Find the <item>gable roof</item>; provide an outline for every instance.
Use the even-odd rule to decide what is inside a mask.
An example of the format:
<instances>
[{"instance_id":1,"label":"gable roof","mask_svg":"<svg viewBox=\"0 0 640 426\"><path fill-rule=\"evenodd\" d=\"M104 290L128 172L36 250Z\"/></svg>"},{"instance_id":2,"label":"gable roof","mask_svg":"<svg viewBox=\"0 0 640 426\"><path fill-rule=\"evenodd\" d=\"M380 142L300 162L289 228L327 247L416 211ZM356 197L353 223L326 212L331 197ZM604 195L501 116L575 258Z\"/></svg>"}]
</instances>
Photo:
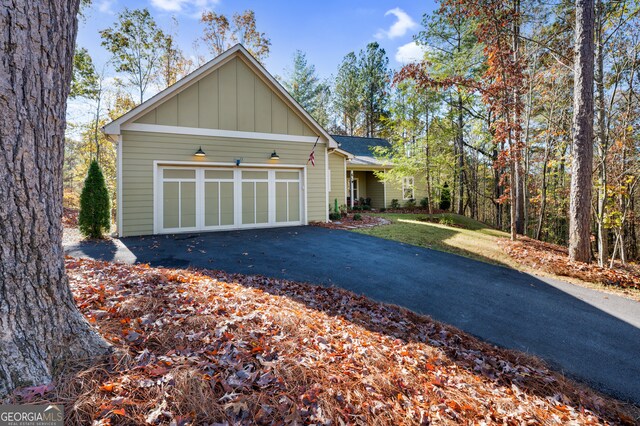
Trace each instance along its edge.
<instances>
[{"instance_id":1,"label":"gable roof","mask_svg":"<svg viewBox=\"0 0 640 426\"><path fill-rule=\"evenodd\" d=\"M391 144L385 139L381 138L361 137L353 136L331 135L332 137L338 144L341 149L350 153L355 156L374 157L374 147L391 147Z\"/></svg>"},{"instance_id":2,"label":"gable roof","mask_svg":"<svg viewBox=\"0 0 640 426\"><path fill-rule=\"evenodd\" d=\"M255 68L271 85L273 90L282 96L300 115L310 126L326 139L330 148L338 148L338 144L326 131L284 88L241 44L237 44L175 83L106 125L102 129L107 135L119 135L123 124L133 121L159 105L173 95L177 94L224 64L230 59L236 56L241 56Z\"/></svg>"}]
</instances>

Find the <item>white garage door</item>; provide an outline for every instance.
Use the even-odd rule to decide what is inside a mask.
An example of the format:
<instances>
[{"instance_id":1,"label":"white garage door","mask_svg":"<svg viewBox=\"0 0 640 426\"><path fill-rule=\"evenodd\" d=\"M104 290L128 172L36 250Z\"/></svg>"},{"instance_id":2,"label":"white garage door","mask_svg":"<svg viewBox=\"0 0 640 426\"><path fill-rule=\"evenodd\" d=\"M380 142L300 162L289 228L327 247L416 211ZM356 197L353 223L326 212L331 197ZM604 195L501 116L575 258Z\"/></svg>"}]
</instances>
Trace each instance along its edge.
<instances>
[{"instance_id":1,"label":"white garage door","mask_svg":"<svg viewBox=\"0 0 640 426\"><path fill-rule=\"evenodd\" d=\"M211 168L194 168L170 166L158 167L158 177L156 197L158 201L156 218L157 224L157 232L168 233L177 232L299 225L303 223L303 205L302 174L300 170L285 169Z\"/></svg>"}]
</instances>

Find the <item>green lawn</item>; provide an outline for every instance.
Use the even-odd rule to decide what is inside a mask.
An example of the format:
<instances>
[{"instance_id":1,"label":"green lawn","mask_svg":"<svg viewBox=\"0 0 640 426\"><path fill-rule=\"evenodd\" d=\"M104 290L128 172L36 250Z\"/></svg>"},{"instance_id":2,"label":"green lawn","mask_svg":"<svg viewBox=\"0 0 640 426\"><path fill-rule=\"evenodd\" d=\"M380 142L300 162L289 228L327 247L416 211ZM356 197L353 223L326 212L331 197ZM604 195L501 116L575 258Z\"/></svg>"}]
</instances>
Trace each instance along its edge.
<instances>
[{"instance_id":1,"label":"green lawn","mask_svg":"<svg viewBox=\"0 0 640 426\"><path fill-rule=\"evenodd\" d=\"M434 215L420 214L376 214L392 221L391 225L354 230L356 232L415 245L453 253L491 263L505 265L518 268L517 263L510 258L496 243L498 238L508 238L509 234L494 229L482 223L466 217L454 214L438 214ZM444 222L436 223L421 221L428 218Z\"/></svg>"}]
</instances>

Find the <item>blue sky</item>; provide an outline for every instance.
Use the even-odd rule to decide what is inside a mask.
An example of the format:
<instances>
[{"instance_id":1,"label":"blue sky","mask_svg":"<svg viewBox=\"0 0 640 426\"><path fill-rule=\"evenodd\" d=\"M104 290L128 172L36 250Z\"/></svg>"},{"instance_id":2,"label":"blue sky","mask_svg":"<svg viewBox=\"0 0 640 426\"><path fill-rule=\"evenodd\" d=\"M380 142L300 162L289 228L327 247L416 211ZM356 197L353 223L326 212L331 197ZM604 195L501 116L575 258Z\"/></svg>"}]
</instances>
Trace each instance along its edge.
<instances>
[{"instance_id":1,"label":"blue sky","mask_svg":"<svg viewBox=\"0 0 640 426\"><path fill-rule=\"evenodd\" d=\"M292 62L292 56L295 50L299 49L305 52L310 63L314 64L321 78L325 78L335 73L342 58L350 51L358 51L372 41L378 41L388 54L391 68L396 69L419 53L417 47L412 44L412 38L421 28L422 14L432 12L437 6L433 0L422 2L411 1L351 0L282 1L182 0L94 0L91 8L85 11L85 19L79 23L78 46L88 48L98 68L108 61L109 55L100 45L99 30L110 27L116 19L116 14L126 6L130 8L148 8L159 24L166 29L170 28L173 15L177 18L180 45L187 54L191 54L193 41L201 35L202 27L198 19L203 8L228 15L248 9L255 10L258 31L265 32L272 41L270 57L266 60L266 67L273 75L282 75Z\"/></svg>"}]
</instances>

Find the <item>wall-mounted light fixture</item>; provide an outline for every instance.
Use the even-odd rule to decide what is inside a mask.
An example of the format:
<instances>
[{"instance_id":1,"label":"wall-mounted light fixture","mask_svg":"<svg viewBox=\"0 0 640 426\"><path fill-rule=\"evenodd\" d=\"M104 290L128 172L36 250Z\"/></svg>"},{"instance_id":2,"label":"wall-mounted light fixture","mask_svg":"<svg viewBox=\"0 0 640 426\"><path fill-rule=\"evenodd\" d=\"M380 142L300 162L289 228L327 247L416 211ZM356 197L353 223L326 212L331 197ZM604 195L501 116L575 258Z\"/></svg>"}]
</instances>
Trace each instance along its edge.
<instances>
[{"instance_id":1,"label":"wall-mounted light fixture","mask_svg":"<svg viewBox=\"0 0 640 426\"><path fill-rule=\"evenodd\" d=\"M240 166L241 163L243 159L241 158L235 158L235 162L236 166Z\"/></svg>"},{"instance_id":2,"label":"wall-mounted light fixture","mask_svg":"<svg viewBox=\"0 0 640 426\"><path fill-rule=\"evenodd\" d=\"M198 157L204 157L206 155L204 151L202 150L201 145L197 151L196 151L194 155Z\"/></svg>"},{"instance_id":3,"label":"wall-mounted light fixture","mask_svg":"<svg viewBox=\"0 0 640 426\"><path fill-rule=\"evenodd\" d=\"M280 158L276 151L274 150L270 157L271 160L279 160Z\"/></svg>"}]
</instances>

